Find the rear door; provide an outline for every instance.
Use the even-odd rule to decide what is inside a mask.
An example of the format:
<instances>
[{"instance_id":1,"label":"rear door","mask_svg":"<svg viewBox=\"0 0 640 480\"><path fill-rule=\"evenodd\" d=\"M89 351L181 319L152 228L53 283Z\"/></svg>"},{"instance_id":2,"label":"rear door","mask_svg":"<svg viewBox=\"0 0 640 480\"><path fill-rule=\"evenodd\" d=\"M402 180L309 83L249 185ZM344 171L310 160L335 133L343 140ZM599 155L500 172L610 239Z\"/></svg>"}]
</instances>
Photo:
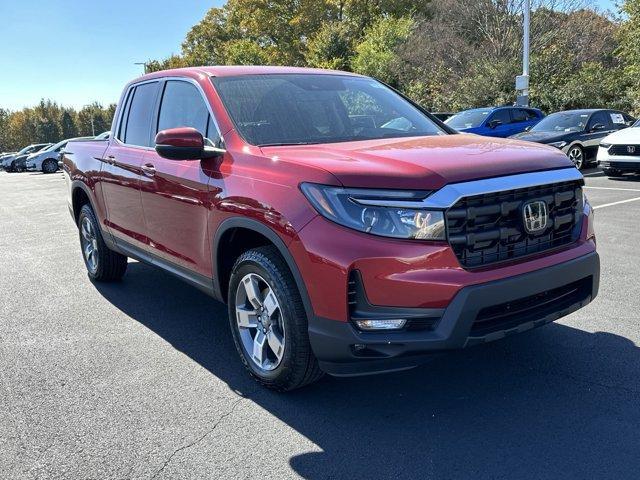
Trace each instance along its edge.
<instances>
[{"instance_id":1,"label":"rear door","mask_svg":"<svg viewBox=\"0 0 640 480\"><path fill-rule=\"evenodd\" d=\"M509 109L503 108L492 113L485 125L488 127L492 121L496 121L500 123L494 128L486 128L486 136L506 138L511 135L513 130L512 121Z\"/></svg>"},{"instance_id":2,"label":"rear door","mask_svg":"<svg viewBox=\"0 0 640 480\"><path fill-rule=\"evenodd\" d=\"M600 140L614 131L613 123L610 115L608 111L597 111L592 114L587 124L587 125L582 143L584 147L587 160L592 158L596 155ZM601 125L603 129L593 130L597 125Z\"/></svg>"},{"instance_id":3,"label":"rear door","mask_svg":"<svg viewBox=\"0 0 640 480\"><path fill-rule=\"evenodd\" d=\"M179 272L189 276L194 280L205 281L190 274L194 272L204 277L211 278L211 246L208 234L208 212L210 204L208 185L214 160L170 160L160 157L153 149L145 152L142 164L144 175L141 182L142 202L149 241L148 249L151 254L167 262ZM163 82L159 107L154 117L153 135L162 130L181 127L192 127L199 131L212 147L219 144L220 136L204 97L197 84L188 79L169 79Z\"/></svg>"},{"instance_id":4,"label":"rear door","mask_svg":"<svg viewBox=\"0 0 640 480\"><path fill-rule=\"evenodd\" d=\"M102 159L104 163L101 174L106 207L107 224L117 243L126 244L139 248L145 248L147 241L140 191L140 182L142 173L141 166L144 153L151 149L151 121L156 105L160 82L152 81L132 86L127 94L125 106L122 110L115 133Z\"/></svg>"}]
</instances>

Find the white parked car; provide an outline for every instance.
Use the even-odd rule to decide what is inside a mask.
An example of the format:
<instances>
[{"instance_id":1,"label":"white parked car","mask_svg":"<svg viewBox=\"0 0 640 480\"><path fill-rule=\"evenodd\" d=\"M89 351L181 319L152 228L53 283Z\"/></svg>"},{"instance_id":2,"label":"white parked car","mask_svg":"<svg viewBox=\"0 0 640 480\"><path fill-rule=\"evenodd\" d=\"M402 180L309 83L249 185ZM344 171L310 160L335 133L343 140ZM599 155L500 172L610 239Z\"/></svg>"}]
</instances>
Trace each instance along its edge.
<instances>
[{"instance_id":1,"label":"white parked car","mask_svg":"<svg viewBox=\"0 0 640 480\"><path fill-rule=\"evenodd\" d=\"M1 166L7 171L12 170L12 166L15 160L19 157L39 151L51 145L50 143L43 143L41 144L35 144L29 145L14 154L2 158L2 162Z\"/></svg>"},{"instance_id":2,"label":"white parked car","mask_svg":"<svg viewBox=\"0 0 640 480\"><path fill-rule=\"evenodd\" d=\"M630 128L618 131L602 139L599 146L597 157L598 164L607 176L619 176L625 173L640 173L640 119Z\"/></svg>"},{"instance_id":3,"label":"white parked car","mask_svg":"<svg viewBox=\"0 0 640 480\"><path fill-rule=\"evenodd\" d=\"M64 148L70 140L78 140L91 137L78 137L80 138L66 139L28 156L26 162L26 169L29 171L41 171L45 173L52 173L58 171L58 162L61 158L61 154Z\"/></svg>"},{"instance_id":4,"label":"white parked car","mask_svg":"<svg viewBox=\"0 0 640 480\"><path fill-rule=\"evenodd\" d=\"M111 132L112 131L106 131L100 134L95 137L95 140L107 140L110 138Z\"/></svg>"}]
</instances>

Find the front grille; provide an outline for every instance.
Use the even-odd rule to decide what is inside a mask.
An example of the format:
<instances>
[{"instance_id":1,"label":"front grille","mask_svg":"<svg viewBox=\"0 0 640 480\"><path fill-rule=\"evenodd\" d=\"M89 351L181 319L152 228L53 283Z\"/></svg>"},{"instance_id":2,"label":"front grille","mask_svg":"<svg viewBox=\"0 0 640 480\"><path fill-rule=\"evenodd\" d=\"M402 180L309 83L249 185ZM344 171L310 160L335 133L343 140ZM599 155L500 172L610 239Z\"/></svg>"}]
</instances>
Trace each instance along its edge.
<instances>
[{"instance_id":1,"label":"front grille","mask_svg":"<svg viewBox=\"0 0 640 480\"><path fill-rule=\"evenodd\" d=\"M587 277L581 280L567 285L513 301L481 309L474 322L470 333L470 337L481 337L496 331L509 330L525 323L543 320L550 315L568 308L574 305L588 300L592 293L592 277Z\"/></svg>"},{"instance_id":2,"label":"front grille","mask_svg":"<svg viewBox=\"0 0 640 480\"><path fill-rule=\"evenodd\" d=\"M582 181L573 181L466 197L460 200L446 212L446 217L449 242L462 266L466 268L476 268L499 262L515 259L567 245L577 241L580 233L580 224L582 209ZM549 217L546 228L542 232L529 233L524 229L523 208L529 201L540 200L546 202Z\"/></svg>"},{"instance_id":3,"label":"front grille","mask_svg":"<svg viewBox=\"0 0 640 480\"><path fill-rule=\"evenodd\" d=\"M620 170L625 170L636 171L640 170L640 162L627 162L625 161L621 162L609 161L599 162L600 166L604 168L608 168Z\"/></svg>"},{"instance_id":4,"label":"front grille","mask_svg":"<svg viewBox=\"0 0 640 480\"><path fill-rule=\"evenodd\" d=\"M640 145L612 145L608 151L609 155L620 156L640 156ZM629 147L633 147L634 151L629 153Z\"/></svg>"}]
</instances>

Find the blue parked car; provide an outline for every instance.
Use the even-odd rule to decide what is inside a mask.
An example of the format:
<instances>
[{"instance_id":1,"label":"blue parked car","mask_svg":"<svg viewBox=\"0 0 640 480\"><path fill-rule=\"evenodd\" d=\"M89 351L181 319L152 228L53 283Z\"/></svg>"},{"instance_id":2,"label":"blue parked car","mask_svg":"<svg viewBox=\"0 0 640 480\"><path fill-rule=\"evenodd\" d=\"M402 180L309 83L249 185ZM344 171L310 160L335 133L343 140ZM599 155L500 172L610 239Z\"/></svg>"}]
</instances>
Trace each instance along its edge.
<instances>
[{"instance_id":1,"label":"blue parked car","mask_svg":"<svg viewBox=\"0 0 640 480\"><path fill-rule=\"evenodd\" d=\"M537 124L545 115L538 109L518 107L489 107L468 110L460 112L445 121L446 124L455 129L461 132L468 133L473 133L485 136L505 138L515 134L523 132Z\"/></svg>"}]
</instances>

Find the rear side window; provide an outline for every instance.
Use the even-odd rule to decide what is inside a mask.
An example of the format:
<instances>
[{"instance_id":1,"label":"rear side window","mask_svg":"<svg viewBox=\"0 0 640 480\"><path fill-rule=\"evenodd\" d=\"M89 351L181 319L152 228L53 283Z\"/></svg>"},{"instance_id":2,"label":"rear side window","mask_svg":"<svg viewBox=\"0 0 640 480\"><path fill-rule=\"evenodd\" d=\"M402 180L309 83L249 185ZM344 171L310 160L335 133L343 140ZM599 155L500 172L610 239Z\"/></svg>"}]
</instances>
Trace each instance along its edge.
<instances>
[{"instance_id":1,"label":"rear side window","mask_svg":"<svg viewBox=\"0 0 640 480\"><path fill-rule=\"evenodd\" d=\"M195 86L187 82L181 81L167 81L164 91L160 109L157 130L159 131L171 128L186 127L191 127L197 129L205 138L207 135L209 116L208 110L202 96Z\"/></svg>"},{"instance_id":2,"label":"rear side window","mask_svg":"<svg viewBox=\"0 0 640 480\"><path fill-rule=\"evenodd\" d=\"M597 124L601 124L608 128L611 126L611 120L609 115L606 112L600 111L593 114L589 122L588 130L592 128Z\"/></svg>"},{"instance_id":3,"label":"rear side window","mask_svg":"<svg viewBox=\"0 0 640 480\"><path fill-rule=\"evenodd\" d=\"M128 112L125 112L126 116L126 125L123 138L124 143L132 145L143 146L150 146L150 136L151 120L155 102L158 85L156 82L139 85L135 89Z\"/></svg>"},{"instance_id":4,"label":"rear side window","mask_svg":"<svg viewBox=\"0 0 640 480\"><path fill-rule=\"evenodd\" d=\"M511 117L508 109L503 109L501 110L495 111L492 115L489 121L500 121L503 125L511 123Z\"/></svg>"},{"instance_id":5,"label":"rear side window","mask_svg":"<svg viewBox=\"0 0 640 480\"><path fill-rule=\"evenodd\" d=\"M527 113L527 111L522 109L515 109L512 111L513 121L514 123L523 122L529 120Z\"/></svg>"}]
</instances>

